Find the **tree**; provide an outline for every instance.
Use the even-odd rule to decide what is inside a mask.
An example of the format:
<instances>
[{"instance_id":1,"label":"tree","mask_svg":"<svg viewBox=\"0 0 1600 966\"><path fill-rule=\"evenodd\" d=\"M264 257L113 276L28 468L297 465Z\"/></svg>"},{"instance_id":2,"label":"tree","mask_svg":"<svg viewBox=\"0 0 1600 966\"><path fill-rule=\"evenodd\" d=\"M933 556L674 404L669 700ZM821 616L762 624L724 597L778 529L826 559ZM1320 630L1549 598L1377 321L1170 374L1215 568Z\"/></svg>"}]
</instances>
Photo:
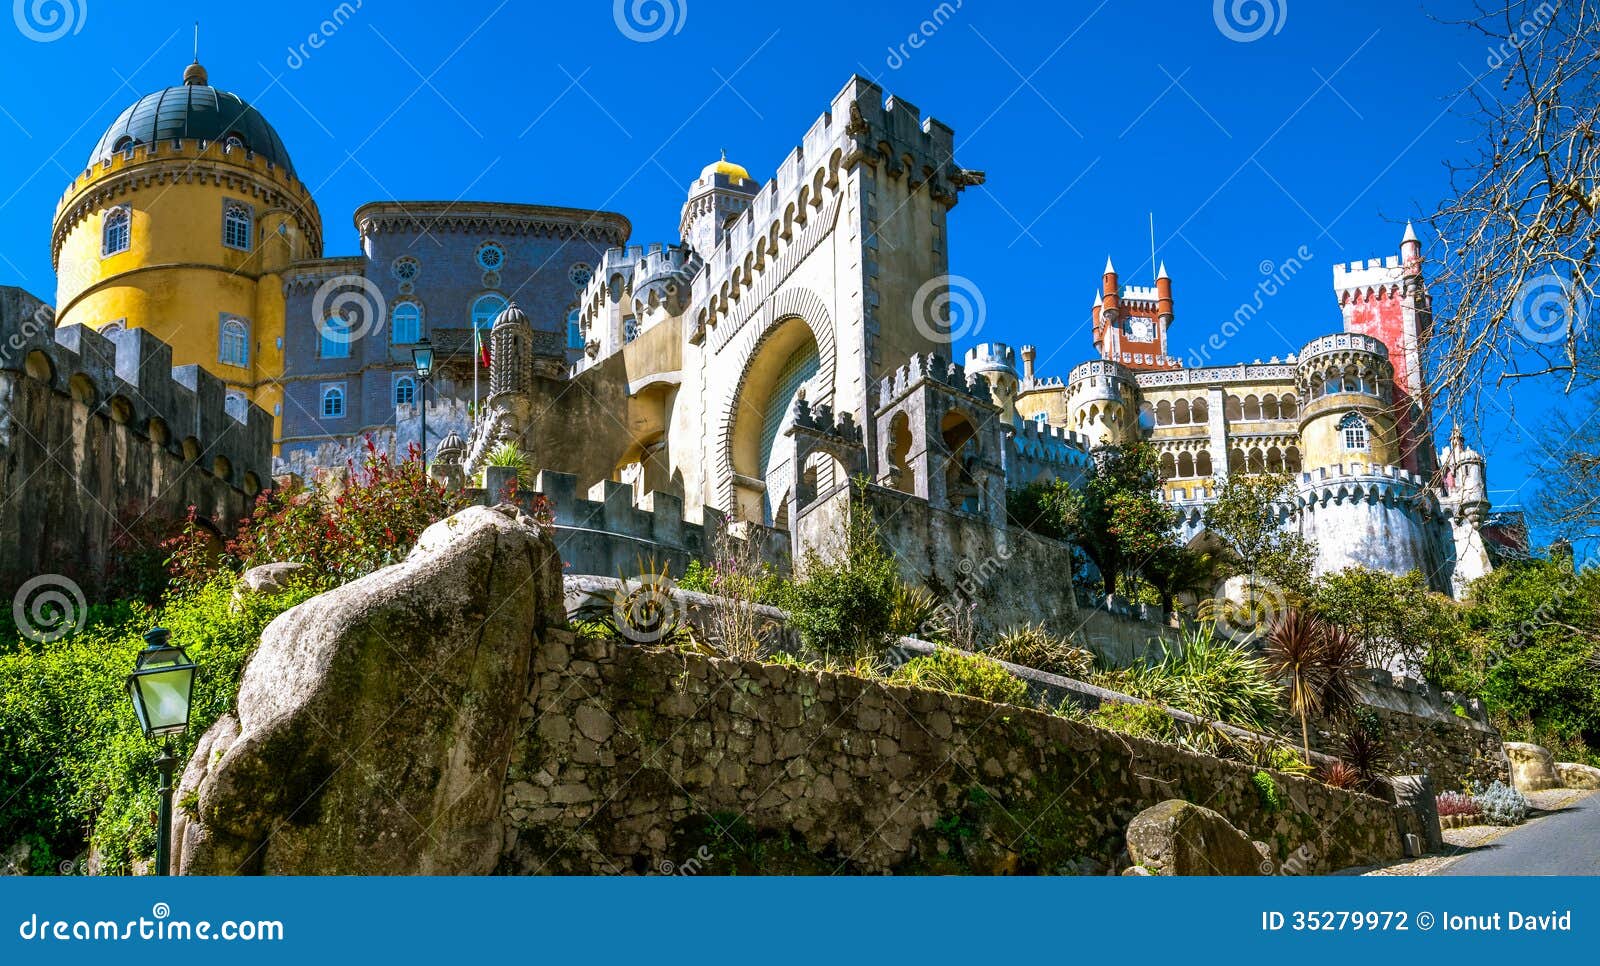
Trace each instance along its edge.
<instances>
[{"instance_id":1,"label":"tree","mask_svg":"<svg viewBox=\"0 0 1600 966\"><path fill-rule=\"evenodd\" d=\"M1256 583L1263 577L1286 590L1302 593L1308 588L1315 552L1313 544L1297 532L1285 528L1283 522L1290 508L1293 481L1285 474L1234 474L1227 478L1216 499L1204 512L1204 526L1223 545L1226 565L1233 575L1249 577L1252 597Z\"/></svg>"},{"instance_id":2,"label":"tree","mask_svg":"<svg viewBox=\"0 0 1600 966\"><path fill-rule=\"evenodd\" d=\"M1077 528L1077 504L1074 491L1067 481L1059 479L1033 481L1021 487L1010 489L1007 495L1007 515L1010 523L1051 539L1070 541Z\"/></svg>"},{"instance_id":3,"label":"tree","mask_svg":"<svg viewBox=\"0 0 1600 966\"><path fill-rule=\"evenodd\" d=\"M1600 393L1589 393L1580 405L1559 409L1538 435L1539 449L1550 457L1540 467L1537 496L1531 503L1535 520L1571 541L1591 543L1600 539L1600 426L1589 418L1600 406Z\"/></svg>"},{"instance_id":4,"label":"tree","mask_svg":"<svg viewBox=\"0 0 1600 966\"><path fill-rule=\"evenodd\" d=\"M1170 617L1177 596L1184 593L1193 593L1202 597L1210 594L1220 579L1221 562L1217 555L1209 551L1190 549L1172 543L1161 549L1145 566L1142 574L1160 596L1163 614Z\"/></svg>"},{"instance_id":5,"label":"tree","mask_svg":"<svg viewBox=\"0 0 1600 966\"><path fill-rule=\"evenodd\" d=\"M1430 219L1437 241L1432 287L1439 324L1429 353L1436 358L1431 389L1456 409L1485 385L1547 374L1563 379L1568 392L1600 375L1590 308L1595 305L1600 239L1600 70L1600 9L1590 3L1557 3L1546 0L1490 0L1459 25L1489 41L1488 74L1470 78L1453 100L1479 129L1475 157L1451 166L1451 195Z\"/></svg>"},{"instance_id":6,"label":"tree","mask_svg":"<svg viewBox=\"0 0 1600 966\"><path fill-rule=\"evenodd\" d=\"M1442 689L1480 696L1508 739L1534 741L1570 758L1600 763L1600 568L1593 559L1575 571L1570 557L1560 556L1507 563L1469 586L1469 602L1462 615L1465 633L1455 645L1429 654L1425 675Z\"/></svg>"},{"instance_id":7,"label":"tree","mask_svg":"<svg viewBox=\"0 0 1600 966\"><path fill-rule=\"evenodd\" d=\"M1158 554L1173 543L1174 512L1160 501L1158 462L1154 448L1142 440L1106 448L1097 454L1094 467L1080 490L1072 493L1072 541L1082 548L1100 572L1106 594L1115 594L1119 578L1130 581Z\"/></svg>"},{"instance_id":8,"label":"tree","mask_svg":"<svg viewBox=\"0 0 1600 966\"><path fill-rule=\"evenodd\" d=\"M1421 668L1429 653L1453 647L1461 632L1457 605L1444 595L1433 591L1416 569L1401 575L1355 566L1316 579L1308 599L1309 610L1327 622L1344 628L1354 637L1368 666L1403 670L1410 674Z\"/></svg>"},{"instance_id":9,"label":"tree","mask_svg":"<svg viewBox=\"0 0 1600 966\"><path fill-rule=\"evenodd\" d=\"M1299 718L1306 761L1310 762L1309 719L1314 715L1336 716L1356 705L1355 676L1360 667L1353 638L1341 629L1332 627L1317 617L1295 610L1289 610L1276 621L1270 632L1265 656L1270 674L1287 683L1290 710Z\"/></svg>"}]
</instances>

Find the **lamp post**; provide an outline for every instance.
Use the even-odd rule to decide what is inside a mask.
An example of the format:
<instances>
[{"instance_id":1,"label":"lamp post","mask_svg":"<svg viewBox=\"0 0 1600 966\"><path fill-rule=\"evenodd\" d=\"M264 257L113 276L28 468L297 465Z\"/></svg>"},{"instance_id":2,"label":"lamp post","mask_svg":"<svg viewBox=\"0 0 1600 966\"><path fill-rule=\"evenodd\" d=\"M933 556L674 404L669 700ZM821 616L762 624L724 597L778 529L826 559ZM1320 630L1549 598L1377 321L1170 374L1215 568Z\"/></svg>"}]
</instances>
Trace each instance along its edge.
<instances>
[{"instance_id":1,"label":"lamp post","mask_svg":"<svg viewBox=\"0 0 1600 966\"><path fill-rule=\"evenodd\" d=\"M162 751L156 762L160 776L160 802L156 864L156 875L170 875L172 783L175 761L170 736L182 733L188 726L196 666L181 646L169 645L170 631L156 626L143 635L147 645L137 656L135 668L127 678L127 687L140 727L147 738L162 737Z\"/></svg>"},{"instance_id":2,"label":"lamp post","mask_svg":"<svg viewBox=\"0 0 1600 966\"><path fill-rule=\"evenodd\" d=\"M425 334L412 350L413 362L419 381L418 389L421 420L421 441L423 469L426 474L428 461L426 415L426 387L434 362L434 351L430 340Z\"/></svg>"}]
</instances>

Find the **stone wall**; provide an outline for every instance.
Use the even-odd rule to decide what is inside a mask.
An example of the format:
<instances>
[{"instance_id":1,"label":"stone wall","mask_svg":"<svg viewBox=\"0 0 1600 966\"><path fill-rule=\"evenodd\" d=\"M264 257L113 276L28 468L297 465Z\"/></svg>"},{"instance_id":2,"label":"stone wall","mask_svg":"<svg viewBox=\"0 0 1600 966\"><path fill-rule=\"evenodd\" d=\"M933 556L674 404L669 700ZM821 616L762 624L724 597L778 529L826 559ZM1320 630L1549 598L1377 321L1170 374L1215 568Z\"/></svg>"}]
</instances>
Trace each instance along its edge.
<instances>
[{"instance_id":1,"label":"stone wall","mask_svg":"<svg viewBox=\"0 0 1600 966\"><path fill-rule=\"evenodd\" d=\"M500 873L794 872L798 873L1103 872L1118 862L1128 821L1142 809L1174 797L1204 804L1307 874L1387 860L1403 855L1403 834L1420 832L1407 809L1283 774L1273 774L1283 806L1266 805L1248 767L1097 729L1033 710L828 673L625 646L550 631L536 653L524 732L508 770L503 813L507 837Z\"/></svg>"},{"instance_id":2,"label":"stone wall","mask_svg":"<svg viewBox=\"0 0 1600 966\"><path fill-rule=\"evenodd\" d=\"M272 417L255 405L245 409L243 422L225 411L225 384L197 366L171 367L171 348L142 329L101 334L78 325L55 329L52 314L39 300L15 288L0 288L0 595L9 598L17 587L36 576L61 575L92 592L110 577L119 560L154 549L195 506L197 515L218 534L231 534L259 490L269 483Z\"/></svg>"},{"instance_id":3,"label":"stone wall","mask_svg":"<svg viewBox=\"0 0 1600 966\"><path fill-rule=\"evenodd\" d=\"M852 483L828 492L796 514L794 533L799 552L817 548L825 556L838 544L850 513L864 505L900 566L902 577L914 586L925 586L947 604L976 603L975 619L984 633L994 633L1022 623L1041 622L1062 635L1077 630L1079 622L1072 582L1071 547L1015 527L995 528L985 516L935 507L913 495L874 485L861 486Z\"/></svg>"},{"instance_id":4,"label":"stone wall","mask_svg":"<svg viewBox=\"0 0 1600 966\"><path fill-rule=\"evenodd\" d=\"M1427 774L1437 791L1460 790L1469 785L1510 781L1510 766L1502 746L1502 735L1490 724L1477 699L1458 703L1416 679L1393 679L1384 671L1369 672L1374 679L1358 686L1363 709L1375 718L1391 760L1389 771L1399 774ZM1325 725L1319 732L1313 746L1337 755L1338 745Z\"/></svg>"}]
</instances>

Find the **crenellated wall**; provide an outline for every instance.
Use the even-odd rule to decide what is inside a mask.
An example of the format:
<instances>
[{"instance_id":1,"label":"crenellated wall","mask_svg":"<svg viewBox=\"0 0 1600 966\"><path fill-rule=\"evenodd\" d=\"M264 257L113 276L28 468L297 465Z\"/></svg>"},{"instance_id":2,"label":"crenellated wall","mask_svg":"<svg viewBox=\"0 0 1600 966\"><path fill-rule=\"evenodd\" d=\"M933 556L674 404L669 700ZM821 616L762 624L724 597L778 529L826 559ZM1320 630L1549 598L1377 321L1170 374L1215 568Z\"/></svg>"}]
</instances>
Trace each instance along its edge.
<instances>
[{"instance_id":1,"label":"crenellated wall","mask_svg":"<svg viewBox=\"0 0 1600 966\"><path fill-rule=\"evenodd\" d=\"M0 590L7 594L20 583L40 574L62 574L92 590L107 581L118 558L138 550L152 550L194 506L199 517L219 534L230 535L258 492L270 482L272 417L257 406L247 407L242 422L224 409L225 384L196 365L172 368L172 349L145 330L122 330L103 335L79 325L56 329L51 311L39 300L16 288L0 288Z\"/></svg>"}]
</instances>

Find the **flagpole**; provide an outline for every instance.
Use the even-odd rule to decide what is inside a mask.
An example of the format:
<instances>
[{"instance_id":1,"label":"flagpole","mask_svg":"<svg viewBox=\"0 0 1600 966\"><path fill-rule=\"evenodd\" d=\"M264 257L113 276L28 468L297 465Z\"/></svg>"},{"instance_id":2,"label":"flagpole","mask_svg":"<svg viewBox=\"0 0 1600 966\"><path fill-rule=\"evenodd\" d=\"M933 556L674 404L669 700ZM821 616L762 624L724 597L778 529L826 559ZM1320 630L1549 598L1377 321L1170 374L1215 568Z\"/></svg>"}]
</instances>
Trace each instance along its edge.
<instances>
[{"instance_id":1,"label":"flagpole","mask_svg":"<svg viewBox=\"0 0 1600 966\"><path fill-rule=\"evenodd\" d=\"M472 352L473 358L473 426L477 424L480 414L479 391L479 368L481 353L481 348L479 344L480 330L476 323L476 317L472 321L474 336L474 344Z\"/></svg>"}]
</instances>

